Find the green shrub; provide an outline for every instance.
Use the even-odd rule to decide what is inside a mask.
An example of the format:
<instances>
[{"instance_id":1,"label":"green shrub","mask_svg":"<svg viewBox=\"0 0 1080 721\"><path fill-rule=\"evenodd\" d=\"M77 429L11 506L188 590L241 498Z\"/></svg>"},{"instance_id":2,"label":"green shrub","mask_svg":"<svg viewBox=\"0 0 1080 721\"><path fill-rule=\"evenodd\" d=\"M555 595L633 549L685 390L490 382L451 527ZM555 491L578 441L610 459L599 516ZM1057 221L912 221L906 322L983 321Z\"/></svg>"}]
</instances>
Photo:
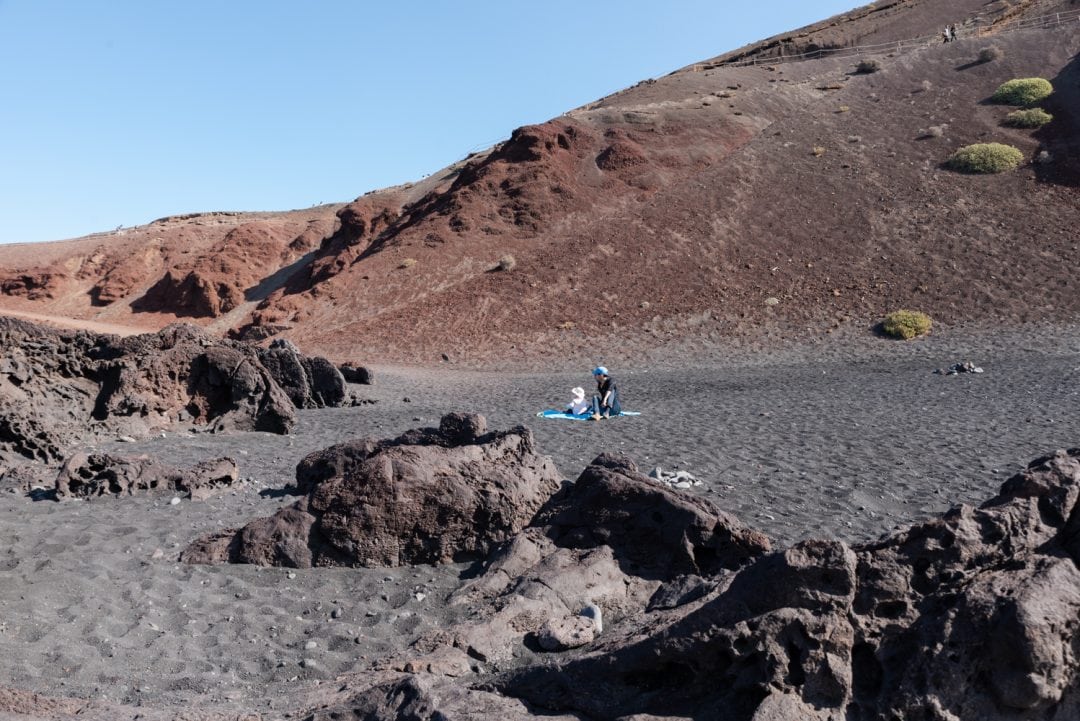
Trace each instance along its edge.
<instances>
[{"instance_id":1,"label":"green shrub","mask_svg":"<svg viewBox=\"0 0 1080 721\"><path fill-rule=\"evenodd\" d=\"M1041 78L1023 78L1010 80L1002 84L995 92L991 98L993 102L1016 106L1028 106L1040 102L1052 94L1053 90L1052 84L1048 80Z\"/></svg>"},{"instance_id":2,"label":"green shrub","mask_svg":"<svg viewBox=\"0 0 1080 721\"><path fill-rule=\"evenodd\" d=\"M1012 127L1023 128L1038 128L1049 123L1053 120L1053 116L1040 108L1027 109L1017 110L1009 113L1004 120L1004 124Z\"/></svg>"},{"instance_id":3,"label":"green shrub","mask_svg":"<svg viewBox=\"0 0 1080 721\"><path fill-rule=\"evenodd\" d=\"M959 149L950 156L946 163L949 168L960 172L982 174L999 173L1015 169L1023 162L1024 156L1020 150L1012 146L999 143L982 143L965 146Z\"/></svg>"},{"instance_id":4,"label":"green shrub","mask_svg":"<svg viewBox=\"0 0 1080 721\"><path fill-rule=\"evenodd\" d=\"M932 326L932 319L926 314L920 311L898 310L887 314L881 326L884 333L890 336L907 340L929 333Z\"/></svg>"}]
</instances>

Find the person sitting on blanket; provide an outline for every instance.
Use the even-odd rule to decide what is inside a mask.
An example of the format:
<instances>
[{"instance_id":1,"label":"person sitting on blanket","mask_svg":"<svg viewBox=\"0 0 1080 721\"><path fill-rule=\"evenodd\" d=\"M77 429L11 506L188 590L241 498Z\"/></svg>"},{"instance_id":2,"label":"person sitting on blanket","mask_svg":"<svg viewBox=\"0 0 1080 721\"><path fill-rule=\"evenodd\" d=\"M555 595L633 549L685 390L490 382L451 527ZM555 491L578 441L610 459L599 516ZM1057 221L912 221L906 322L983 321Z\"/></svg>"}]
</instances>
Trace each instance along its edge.
<instances>
[{"instance_id":1,"label":"person sitting on blanket","mask_svg":"<svg viewBox=\"0 0 1080 721\"><path fill-rule=\"evenodd\" d=\"M614 380L610 375L606 367L600 366L593 370L593 375L597 382L597 395L593 395L591 420L599 420L620 415L621 408L617 386Z\"/></svg>"},{"instance_id":2,"label":"person sitting on blanket","mask_svg":"<svg viewBox=\"0 0 1080 721\"><path fill-rule=\"evenodd\" d=\"M575 387L571 391L573 395L571 402L566 407L566 413L573 415L582 415L588 413L591 407L589 402L585 398L585 392L583 388L579 387Z\"/></svg>"}]
</instances>

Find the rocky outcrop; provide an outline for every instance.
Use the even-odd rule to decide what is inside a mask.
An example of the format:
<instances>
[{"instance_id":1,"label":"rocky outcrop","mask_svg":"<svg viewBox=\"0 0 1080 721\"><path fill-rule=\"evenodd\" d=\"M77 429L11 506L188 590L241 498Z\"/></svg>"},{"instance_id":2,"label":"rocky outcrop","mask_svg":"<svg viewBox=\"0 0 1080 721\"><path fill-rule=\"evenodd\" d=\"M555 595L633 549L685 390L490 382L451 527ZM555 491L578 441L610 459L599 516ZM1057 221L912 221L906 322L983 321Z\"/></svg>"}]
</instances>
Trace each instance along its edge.
<instances>
[{"instance_id":1,"label":"rocky outcrop","mask_svg":"<svg viewBox=\"0 0 1080 721\"><path fill-rule=\"evenodd\" d=\"M39 300L53 298L59 286L65 279L63 275L49 270L33 269L21 272L17 272L7 277L0 277L0 294L12 296L23 297L29 300Z\"/></svg>"},{"instance_id":2,"label":"rocky outcrop","mask_svg":"<svg viewBox=\"0 0 1080 721\"><path fill-rule=\"evenodd\" d=\"M295 345L285 339L274 339L268 348L259 350L259 359L297 408L337 407L343 404L347 395L346 381L341 372L326 358L304 356Z\"/></svg>"},{"instance_id":3,"label":"rocky outcrop","mask_svg":"<svg viewBox=\"0 0 1080 721\"><path fill-rule=\"evenodd\" d=\"M680 581L688 574L728 574L770 551L769 538L746 527L704 499L673 491L642 475L628 457L603 453L572 483L553 496L537 514L529 528L490 557L485 572L452 595L451 604L468 608L483 620L459 627L451 642L474 657L494 662L507 661L526 639L534 639L543 649L561 649L584 645L600 632L600 624L580 613L590 606L596 611L623 620L644 614L654 596L664 593L665 584Z\"/></svg>"},{"instance_id":4,"label":"rocky outcrop","mask_svg":"<svg viewBox=\"0 0 1080 721\"><path fill-rule=\"evenodd\" d=\"M218 317L233 310L248 300L261 300L268 291L258 290L262 281L282 269L313 248L334 226L324 221L311 221L300 235L293 236L294 228L289 224L267 221L255 221L238 225L202 254L168 269L132 306L135 311L171 313L181 317ZM96 286L99 303L115 299L116 291L109 293L109 286Z\"/></svg>"},{"instance_id":5,"label":"rocky outcrop","mask_svg":"<svg viewBox=\"0 0 1080 721\"><path fill-rule=\"evenodd\" d=\"M230 562L299 567L334 565L357 566L394 566L480 558L524 528L544 501L558 488L559 476L551 460L536 453L531 432L522 427L488 434L483 417L448 413L437 428L417 429L387 441L360 440L325 449L306 458L297 468L298 487L308 495L269 518L254 521L238 531L228 531L198 540L182 556L189 564Z\"/></svg>"},{"instance_id":6,"label":"rocky outcrop","mask_svg":"<svg viewBox=\"0 0 1080 721\"><path fill-rule=\"evenodd\" d=\"M352 364L343 364L339 369L347 383L370 385L374 385L374 373L370 368L362 366L356 366Z\"/></svg>"},{"instance_id":7,"label":"rocky outcrop","mask_svg":"<svg viewBox=\"0 0 1080 721\"><path fill-rule=\"evenodd\" d=\"M941 721L961 719L1070 719L1080 717L1077 651L1080 610L1080 453L1079 449L1040 459L1003 485L1000 495L978 508L960 506L941 518L898 533L878 543L850 548L838 541L806 541L784 551L763 556L736 572L715 575L716 587L698 599L672 609L653 612L594 642L588 653L558 663L507 673L496 684L500 691L544 708L608 720L641 713L698 718L790 721L898 718Z\"/></svg>"},{"instance_id":8,"label":"rocky outcrop","mask_svg":"<svg viewBox=\"0 0 1080 721\"><path fill-rule=\"evenodd\" d=\"M0 318L0 462L17 458L51 462L62 460L72 446L89 438L138 437L180 421L215 431L232 429L288 433L295 421L295 405L260 359L258 349L238 342L217 340L191 325L176 324L157 333L120 338L81 332L62 332L7 318ZM332 389L344 386L332 364L297 357L300 364L310 364L317 380L310 393L323 404L340 404L345 400Z\"/></svg>"},{"instance_id":9,"label":"rocky outcrop","mask_svg":"<svg viewBox=\"0 0 1080 721\"><path fill-rule=\"evenodd\" d=\"M143 312L170 312L180 317L217 317L235 308L245 301L243 290L230 278L194 269L186 272L169 270L149 289L144 296L132 304L133 309Z\"/></svg>"},{"instance_id":10,"label":"rocky outcrop","mask_svg":"<svg viewBox=\"0 0 1080 721\"><path fill-rule=\"evenodd\" d=\"M217 490L231 486L238 481L238 466L234 459L225 457L203 461L188 469L171 467L147 456L128 457L97 453L79 452L67 458L54 481L57 499L76 498L87 498L106 495L131 495L148 492L181 492L193 499L204 499Z\"/></svg>"}]
</instances>

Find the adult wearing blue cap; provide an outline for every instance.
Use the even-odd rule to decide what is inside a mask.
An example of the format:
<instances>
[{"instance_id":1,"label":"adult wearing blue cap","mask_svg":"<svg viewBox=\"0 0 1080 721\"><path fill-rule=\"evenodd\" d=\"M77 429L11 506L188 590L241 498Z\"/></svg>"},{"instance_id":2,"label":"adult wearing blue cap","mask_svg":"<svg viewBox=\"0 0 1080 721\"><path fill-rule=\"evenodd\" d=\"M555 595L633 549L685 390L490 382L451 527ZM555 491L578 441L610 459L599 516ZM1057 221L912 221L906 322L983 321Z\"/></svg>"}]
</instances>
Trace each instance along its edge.
<instances>
[{"instance_id":1,"label":"adult wearing blue cap","mask_svg":"<svg viewBox=\"0 0 1080 721\"><path fill-rule=\"evenodd\" d=\"M597 395L593 395L593 412L590 420L598 420L620 415L621 408L617 386L606 367L600 366L593 370L593 376L597 383Z\"/></svg>"}]
</instances>

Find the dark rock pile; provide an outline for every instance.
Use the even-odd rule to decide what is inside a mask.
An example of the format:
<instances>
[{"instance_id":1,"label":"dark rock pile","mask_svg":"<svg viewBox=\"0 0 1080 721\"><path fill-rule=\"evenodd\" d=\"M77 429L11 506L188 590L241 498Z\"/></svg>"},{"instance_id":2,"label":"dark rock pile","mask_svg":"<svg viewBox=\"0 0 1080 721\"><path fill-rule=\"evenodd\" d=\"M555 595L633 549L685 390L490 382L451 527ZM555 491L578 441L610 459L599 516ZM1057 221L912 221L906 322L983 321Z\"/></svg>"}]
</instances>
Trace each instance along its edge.
<instances>
[{"instance_id":1,"label":"dark rock pile","mask_svg":"<svg viewBox=\"0 0 1080 721\"><path fill-rule=\"evenodd\" d=\"M343 405L347 395L346 382L341 372L327 359L320 357L311 357L303 355L296 346L286 339L274 339L268 348L260 348L258 352L259 359L297 408L312 408L337 407Z\"/></svg>"},{"instance_id":2,"label":"dark rock pile","mask_svg":"<svg viewBox=\"0 0 1080 721\"><path fill-rule=\"evenodd\" d=\"M732 721L1011 720L1080 718L1080 449L1041 458L1004 484L999 495L978 508L960 506L940 518L859 547L832 540L807 540L781 551L770 551L768 539L698 498L656 485L623 457L602 455L573 483L554 493L527 525L489 557L483 572L449 597L450 606L467 607L466 620L417 640L406 655L354 680L347 694L309 718L363 717L390 720L414 713L433 718L490 713L502 718L615 719L687 718ZM388 471L419 448L398 441L357 443L344 452L313 454L305 463L310 500L376 458ZM431 439L431 447L461 449L433 430L411 432ZM306 512L301 504L282 513L279 522Z\"/></svg>"},{"instance_id":3,"label":"dark rock pile","mask_svg":"<svg viewBox=\"0 0 1080 721\"><path fill-rule=\"evenodd\" d=\"M95 437L140 436L175 423L188 423L215 431L230 429L288 433L296 421L294 404L271 370L260 360L260 350L242 343L214 339L192 325L174 324L156 333L121 338L78 331L59 331L0 316L0 466L28 460L58 463L72 446ZM334 392L344 385L333 366L321 359L303 359L290 351L288 355L313 373L296 378L290 389L311 403L339 404L344 396Z\"/></svg>"},{"instance_id":4,"label":"dark rock pile","mask_svg":"<svg viewBox=\"0 0 1080 721\"><path fill-rule=\"evenodd\" d=\"M525 527L541 504L559 487L559 476L551 460L536 453L531 432L524 428L488 433L482 416L448 413L437 428L417 429L389 441L360 440L334 446L309 455L297 467L297 487L307 496L273 516L255 521L238 531L227 531L195 541L182 556L189 563L231 562L302 567L334 565L355 566L391 566L443 562L483 556Z\"/></svg>"},{"instance_id":5,"label":"dark rock pile","mask_svg":"<svg viewBox=\"0 0 1080 721\"><path fill-rule=\"evenodd\" d=\"M67 459L61 468L55 481L56 498L86 498L107 495L129 495L145 492L181 492L193 499L204 499L216 490L231 486L238 481L238 466L234 459L226 457L203 461L188 470L172 467L147 456L128 457L114 456L108 454L78 452Z\"/></svg>"},{"instance_id":6,"label":"dark rock pile","mask_svg":"<svg viewBox=\"0 0 1080 721\"><path fill-rule=\"evenodd\" d=\"M579 713L595 719L613 719L638 713L705 719L769 719L774 721L904 719L928 721L1080 718L1080 685L1077 678L1080 619L1080 453L1079 449L1040 459L1004 484L999 495L979 508L960 506L941 518L898 533L877 543L851 548L838 541L806 541L784 551L760 557L736 573L714 575L715 588L696 600L637 618L595 643L589 652L548 665L509 672L497 681L498 690L544 709Z\"/></svg>"},{"instance_id":7,"label":"dark rock pile","mask_svg":"<svg viewBox=\"0 0 1080 721\"><path fill-rule=\"evenodd\" d=\"M351 383L367 385L374 385L374 373L370 368L363 366L357 366L350 363L340 365L339 369L347 383Z\"/></svg>"}]
</instances>

